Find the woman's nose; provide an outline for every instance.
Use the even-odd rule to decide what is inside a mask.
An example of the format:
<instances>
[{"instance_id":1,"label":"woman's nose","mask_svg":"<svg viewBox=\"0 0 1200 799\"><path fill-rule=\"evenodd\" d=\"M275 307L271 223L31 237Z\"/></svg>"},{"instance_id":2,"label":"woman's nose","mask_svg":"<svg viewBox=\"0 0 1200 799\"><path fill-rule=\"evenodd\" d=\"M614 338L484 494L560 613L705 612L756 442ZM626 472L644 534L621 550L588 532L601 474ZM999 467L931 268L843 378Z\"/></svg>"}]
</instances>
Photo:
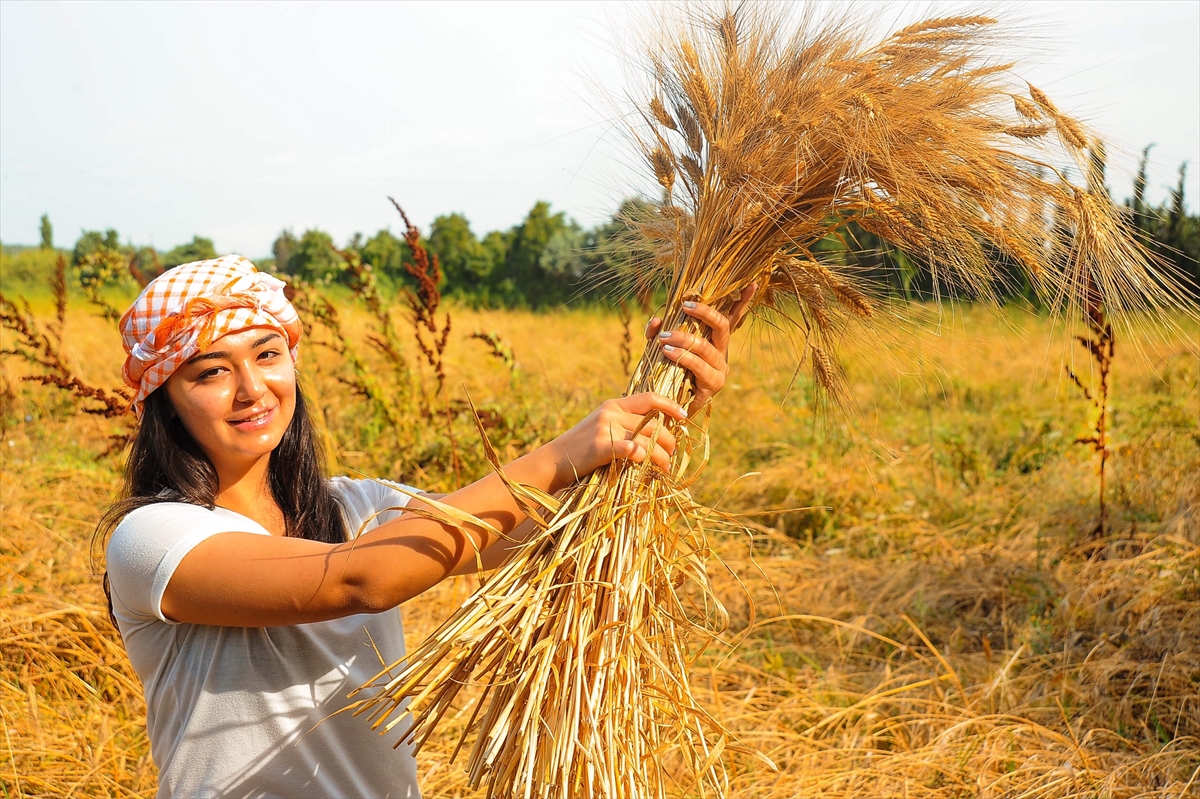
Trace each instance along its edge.
<instances>
[{"instance_id":1,"label":"woman's nose","mask_svg":"<svg viewBox=\"0 0 1200 799\"><path fill-rule=\"evenodd\" d=\"M237 370L238 374L237 392L236 397L238 401L252 404L262 397L266 392L266 381L261 369L255 364L246 364Z\"/></svg>"}]
</instances>

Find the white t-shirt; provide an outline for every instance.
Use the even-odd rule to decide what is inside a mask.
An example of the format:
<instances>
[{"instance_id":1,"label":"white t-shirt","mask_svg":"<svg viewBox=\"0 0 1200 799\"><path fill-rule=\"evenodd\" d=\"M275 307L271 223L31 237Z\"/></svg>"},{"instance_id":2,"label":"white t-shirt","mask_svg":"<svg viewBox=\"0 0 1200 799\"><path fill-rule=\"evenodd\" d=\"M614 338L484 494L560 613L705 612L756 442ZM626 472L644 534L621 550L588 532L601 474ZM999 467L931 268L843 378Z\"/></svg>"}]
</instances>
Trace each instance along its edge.
<instances>
[{"instance_id":1,"label":"white t-shirt","mask_svg":"<svg viewBox=\"0 0 1200 799\"><path fill-rule=\"evenodd\" d=\"M373 678L383 667L404 657L404 640L399 609L293 626L254 628L221 627L168 621L162 614L161 599L172 574L185 555L203 539L222 532L270 533L252 520L232 511L171 502L148 505L132 512L116 527L106 551L114 611L129 657L144 686L152 754L159 770L159 797L240 799L278 797L419 797L415 760L409 747L392 748L402 733L399 727L381 737L364 718L336 712L349 704L346 694ZM409 497L377 481L334 478L330 483L340 499L351 535L396 518Z\"/></svg>"}]
</instances>

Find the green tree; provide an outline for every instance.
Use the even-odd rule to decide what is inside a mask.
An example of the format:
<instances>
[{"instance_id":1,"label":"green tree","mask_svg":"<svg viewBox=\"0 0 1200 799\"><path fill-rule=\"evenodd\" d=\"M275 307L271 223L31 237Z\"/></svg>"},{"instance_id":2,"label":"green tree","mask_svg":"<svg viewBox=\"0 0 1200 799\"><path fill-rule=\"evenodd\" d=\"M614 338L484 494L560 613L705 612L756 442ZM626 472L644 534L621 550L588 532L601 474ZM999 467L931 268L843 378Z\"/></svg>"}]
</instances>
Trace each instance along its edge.
<instances>
[{"instance_id":1,"label":"green tree","mask_svg":"<svg viewBox=\"0 0 1200 799\"><path fill-rule=\"evenodd\" d=\"M590 265L585 255L588 238L582 228L571 219L551 235L539 257L538 264L548 285L553 287L562 299L569 299L580 291L583 278Z\"/></svg>"},{"instance_id":2,"label":"green tree","mask_svg":"<svg viewBox=\"0 0 1200 799\"><path fill-rule=\"evenodd\" d=\"M1138 170L1133 183L1133 195L1131 199L1126 201L1126 205L1132 210L1134 226L1140 231L1145 232L1147 228L1146 216L1149 209L1144 199L1148 176L1148 158L1150 150L1156 144L1150 143L1143 149Z\"/></svg>"},{"instance_id":3,"label":"green tree","mask_svg":"<svg viewBox=\"0 0 1200 799\"><path fill-rule=\"evenodd\" d=\"M139 284L144 286L148 281L153 279L162 273L165 269L157 252L153 247L140 247L133 252L129 264L129 270Z\"/></svg>"},{"instance_id":4,"label":"green tree","mask_svg":"<svg viewBox=\"0 0 1200 799\"><path fill-rule=\"evenodd\" d=\"M409 256L409 249L406 243L392 234L390 229L381 229L361 246L359 251L364 263L370 264L377 275L381 275L394 282L404 281L404 259Z\"/></svg>"},{"instance_id":5,"label":"green tree","mask_svg":"<svg viewBox=\"0 0 1200 799\"><path fill-rule=\"evenodd\" d=\"M317 229L312 229L304 232L296 244L296 248L288 260L288 272L310 281L320 281L327 282L339 279L344 269L344 263L332 249L333 242L330 235Z\"/></svg>"},{"instance_id":6,"label":"green tree","mask_svg":"<svg viewBox=\"0 0 1200 799\"><path fill-rule=\"evenodd\" d=\"M72 263L76 266L83 264L89 255L101 253L121 254L127 250L119 242L119 235L115 229L108 229L103 233L96 231L83 231L73 248Z\"/></svg>"},{"instance_id":7,"label":"green tree","mask_svg":"<svg viewBox=\"0 0 1200 799\"><path fill-rule=\"evenodd\" d=\"M1171 204L1167 215L1166 244L1177 250L1183 251L1181 247L1183 243L1181 236L1183 221L1186 217L1184 205L1184 192L1187 162L1185 161L1180 166L1177 186L1171 190Z\"/></svg>"},{"instance_id":8,"label":"green tree","mask_svg":"<svg viewBox=\"0 0 1200 799\"><path fill-rule=\"evenodd\" d=\"M1174 262L1191 280L1190 288L1193 294L1200 294L1200 216L1187 214L1184 195L1187 162L1183 162L1179 168L1177 185L1171 192L1169 208L1165 207L1159 211L1160 227L1156 237L1162 246L1163 255Z\"/></svg>"},{"instance_id":9,"label":"green tree","mask_svg":"<svg viewBox=\"0 0 1200 799\"><path fill-rule=\"evenodd\" d=\"M570 290L569 280L565 274L549 273L542 261L542 256L551 240L574 224L568 223L563 212L551 213L550 205L543 201L538 201L521 224L514 228L499 281L493 280L502 301L512 304L540 307L559 303L568 298Z\"/></svg>"},{"instance_id":10,"label":"green tree","mask_svg":"<svg viewBox=\"0 0 1200 799\"><path fill-rule=\"evenodd\" d=\"M514 235L513 230L507 231L491 231L484 236L480 243L484 258L487 264L488 281L476 293L476 303L491 307L507 304L517 292L515 282L502 276Z\"/></svg>"},{"instance_id":11,"label":"green tree","mask_svg":"<svg viewBox=\"0 0 1200 799\"><path fill-rule=\"evenodd\" d=\"M573 255L578 262L575 268L573 295L594 302L611 302L616 299L631 297L648 310L653 298L655 286L645 279L652 273L649 263L654 256L636 231L637 223L657 213L655 205L641 198L626 198L609 220L583 232L582 243Z\"/></svg>"},{"instance_id":12,"label":"green tree","mask_svg":"<svg viewBox=\"0 0 1200 799\"><path fill-rule=\"evenodd\" d=\"M53 228L49 219L48 214L43 214L40 221L41 249L48 250L53 250Z\"/></svg>"},{"instance_id":13,"label":"green tree","mask_svg":"<svg viewBox=\"0 0 1200 799\"><path fill-rule=\"evenodd\" d=\"M1195 295L1200 295L1200 216L1187 213L1184 194L1187 162L1180 165L1177 184L1170 192L1169 201L1158 206L1151 206L1144 198L1147 182L1147 161L1152 144L1144 148L1136 177L1133 184L1133 196L1125 202L1140 238L1156 255L1174 265L1190 284L1187 288Z\"/></svg>"},{"instance_id":14,"label":"green tree","mask_svg":"<svg viewBox=\"0 0 1200 799\"><path fill-rule=\"evenodd\" d=\"M165 270L180 265L197 261L213 259L218 256L212 240L204 237L194 236L191 242L180 244L161 256L161 262Z\"/></svg>"},{"instance_id":15,"label":"green tree","mask_svg":"<svg viewBox=\"0 0 1200 799\"><path fill-rule=\"evenodd\" d=\"M458 213L439 216L434 220L429 239L429 249L438 255L442 266L446 291L450 295L462 297L476 297L487 284L491 271L497 262L474 234L466 217Z\"/></svg>"},{"instance_id":16,"label":"green tree","mask_svg":"<svg viewBox=\"0 0 1200 799\"><path fill-rule=\"evenodd\" d=\"M272 253L274 258L276 271L285 274L296 274L290 264L292 255L297 251L298 241L294 234L288 230L283 230L272 244Z\"/></svg>"}]
</instances>

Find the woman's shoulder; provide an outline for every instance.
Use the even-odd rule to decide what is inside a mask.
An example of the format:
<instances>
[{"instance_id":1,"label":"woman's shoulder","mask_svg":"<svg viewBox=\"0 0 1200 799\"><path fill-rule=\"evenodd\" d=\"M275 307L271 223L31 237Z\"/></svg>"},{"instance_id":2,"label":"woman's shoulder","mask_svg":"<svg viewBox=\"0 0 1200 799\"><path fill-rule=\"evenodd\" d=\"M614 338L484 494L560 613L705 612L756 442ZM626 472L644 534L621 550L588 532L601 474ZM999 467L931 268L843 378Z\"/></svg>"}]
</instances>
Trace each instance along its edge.
<instances>
[{"instance_id":1,"label":"woman's shoulder","mask_svg":"<svg viewBox=\"0 0 1200 799\"><path fill-rule=\"evenodd\" d=\"M199 539L219 532L240 531L267 534L256 522L238 514L216 507L208 507L199 504L161 498L130 510L115 526L108 545L109 554L124 547L171 546L180 538Z\"/></svg>"},{"instance_id":2,"label":"woman's shoulder","mask_svg":"<svg viewBox=\"0 0 1200 799\"><path fill-rule=\"evenodd\" d=\"M209 519L213 517L216 509L193 503L164 499L156 499L131 510L119 521L114 529L114 534L123 528L136 528L187 520Z\"/></svg>"},{"instance_id":3,"label":"woman's shoulder","mask_svg":"<svg viewBox=\"0 0 1200 799\"><path fill-rule=\"evenodd\" d=\"M419 489L389 480L368 478L353 478L345 476L338 476L330 479L331 488L340 500L352 536L398 517L413 495L421 493Z\"/></svg>"}]
</instances>

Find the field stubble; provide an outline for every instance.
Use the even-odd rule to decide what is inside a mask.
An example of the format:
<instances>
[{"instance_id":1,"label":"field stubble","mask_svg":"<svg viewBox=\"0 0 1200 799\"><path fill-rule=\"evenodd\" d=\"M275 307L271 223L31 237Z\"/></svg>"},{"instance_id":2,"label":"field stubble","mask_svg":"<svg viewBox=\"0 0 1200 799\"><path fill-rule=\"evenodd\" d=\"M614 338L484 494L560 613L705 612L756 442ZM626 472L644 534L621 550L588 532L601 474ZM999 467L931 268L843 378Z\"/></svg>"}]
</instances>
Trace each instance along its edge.
<instances>
[{"instance_id":1,"label":"field stubble","mask_svg":"<svg viewBox=\"0 0 1200 799\"><path fill-rule=\"evenodd\" d=\"M1089 407L1061 377L1064 358L1087 371L1062 330L1041 319L955 307L879 341L862 341L844 351L855 411L821 411L786 342L753 333L736 346L733 378L712 415L713 459L696 490L702 500L755 522L754 535L714 533L713 544L729 569L714 565L714 578L733 615L733 629L699 658L692 682L707 704L744 742L762 750L780 766L777 774L751 759L734 761L732 796L1116 797L1200 795L1200 364L1186 344L1198 331L1117 350L1109 546L1094 558L1080 548L1096 519L1096 479L1090 450L1071 443L1090 427ZM16 381L23 368L10 358L3 367L11 392L3 418L0 551L0 692L3 702L0 778L7 796L150 796L156 790L139 685L109 624L88 553L92 527L118 483L118 459L96 457L119 422L84 415L54 390ZM454 310L454 334L446 354L447 392L496 410L508 426L502 445L511 457L553 435L621 388L620 326L614 313L577 311L543 314ZM313 391L335 439L360 442L335 452L338 469L399 478L437 490L451 487L442 441L423 460L396 456L388 437L361 425L371 412L346 391ZM78 303L66 321L66 354L81 377L106 386L118 383L119 341L113 329ZM426 796L470 796L461 766L446 762L469 705L419 755L421 782ZM428 633L470 593L476 578L456 578L403 608L411 645ZM306 381L334 385L339 366L327 349L308 344L301 359ZM512 347L518 369L491 358L469 330L497 331ZM473 440L457 435L465 478L485 468ZM347 311L348 334L365 325L364 315Z\"/></svg>"}]
</instances>

